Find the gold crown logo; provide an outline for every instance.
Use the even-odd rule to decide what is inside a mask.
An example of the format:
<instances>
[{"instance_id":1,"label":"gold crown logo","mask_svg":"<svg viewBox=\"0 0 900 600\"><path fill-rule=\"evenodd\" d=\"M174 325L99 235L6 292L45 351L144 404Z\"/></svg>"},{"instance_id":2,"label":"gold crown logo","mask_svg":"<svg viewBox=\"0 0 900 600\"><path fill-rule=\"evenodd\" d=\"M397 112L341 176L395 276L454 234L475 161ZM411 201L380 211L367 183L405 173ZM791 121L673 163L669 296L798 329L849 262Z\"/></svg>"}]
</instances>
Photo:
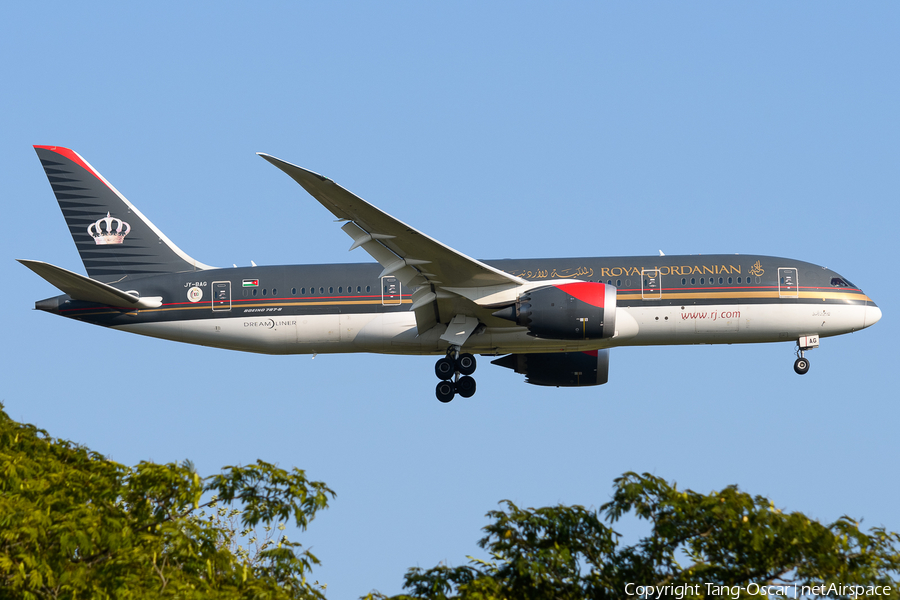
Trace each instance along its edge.
<instances>
[{"instance_id":1,"label":"gold crown logo","mask_svg":"<svg viewBox=\"0 0 900 600\"><path fill-rule=\"evenodd\" d=\"M87 231L93 238L96 245L122 244L125 237L130 231L130 225L121 219L111 217L109 211L106 217L99 219L88 226Z\"/></svg>"}]
</instances>

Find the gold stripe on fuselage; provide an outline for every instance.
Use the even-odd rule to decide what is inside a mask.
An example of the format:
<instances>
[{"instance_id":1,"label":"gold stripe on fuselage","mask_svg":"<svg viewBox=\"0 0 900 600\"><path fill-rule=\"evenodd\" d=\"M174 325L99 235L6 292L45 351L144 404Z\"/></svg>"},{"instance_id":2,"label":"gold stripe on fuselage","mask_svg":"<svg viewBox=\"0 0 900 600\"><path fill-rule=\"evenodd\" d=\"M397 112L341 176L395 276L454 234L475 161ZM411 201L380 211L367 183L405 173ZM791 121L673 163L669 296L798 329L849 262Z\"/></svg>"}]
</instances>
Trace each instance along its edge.
<instances>
[{"instance_id":1,"label":"gold stripe on fuselage","mask_svg":"<svg viewBox=\"0 0 900 600\"><path fill-rule=\"evenodd\" d=\"M819 291L801 291L795 296L783 296L776 291L704 292L676 292L663 290L661 298L643 298L641 292L618 293L617 298L621 300L675 300L712 301L726 299L772 299L776 300L797 298L807 300L851 300L859 302L871 302L870 298L862 293ZM260 302L246 303L242 301L232 302L231 309L218 311L224 313L230 310L245 308L272 308L322 306L346 306L379 305L390 306L407 305L413 302L409 299L404 299L398 304L384 304L380 299L367 300ZM212 312L210 302L201 303L126 311L126 314L147 314L161 312L205 310ZM76 316L95 316L122 310L112 307L87 312L80 313ZM251 314L243 316L255 316Z\"/></svg>"}]
</instances>

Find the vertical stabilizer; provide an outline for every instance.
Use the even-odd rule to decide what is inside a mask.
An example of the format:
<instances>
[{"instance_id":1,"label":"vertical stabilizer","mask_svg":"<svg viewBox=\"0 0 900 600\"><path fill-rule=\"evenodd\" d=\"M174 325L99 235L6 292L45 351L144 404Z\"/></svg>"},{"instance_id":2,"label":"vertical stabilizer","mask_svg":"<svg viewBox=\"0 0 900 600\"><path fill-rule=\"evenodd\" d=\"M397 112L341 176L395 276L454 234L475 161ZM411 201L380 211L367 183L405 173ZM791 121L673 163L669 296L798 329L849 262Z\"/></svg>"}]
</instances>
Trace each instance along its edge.
<instances>
[{"instance_id":1,"label":"vertical stabilizer","mask_svg":"<svg viewBox=\"0 0 900 600\"><path fill-rule=\"evenodd\" d=\"M77 153L69 149L56 146L34 146L36 150L88 274L91 278L106 283L118 282L126 278L207 269L212 268L194 260L175 245L106 180Z\"/></svg>"}]
</instances>

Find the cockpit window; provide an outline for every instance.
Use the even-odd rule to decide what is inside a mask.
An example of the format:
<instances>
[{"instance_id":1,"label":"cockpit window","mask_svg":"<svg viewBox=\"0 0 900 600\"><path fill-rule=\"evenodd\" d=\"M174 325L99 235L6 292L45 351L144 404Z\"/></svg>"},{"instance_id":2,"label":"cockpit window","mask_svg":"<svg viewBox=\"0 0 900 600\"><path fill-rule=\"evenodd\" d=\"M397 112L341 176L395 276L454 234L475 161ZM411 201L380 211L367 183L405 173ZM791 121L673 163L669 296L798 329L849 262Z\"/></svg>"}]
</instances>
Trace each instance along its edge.
<instances>
[{"instance_id":1,"label":"cockpit window","mask_svg":"<svg viewBox=\"0 0 900 600\"><path fill-rule=\"evenodd\" d=\"M831 285L837 287L843 287L856 288L853 284L846 280L839 277L833 277L831 280Z\"/></svg>"}]
</instances>

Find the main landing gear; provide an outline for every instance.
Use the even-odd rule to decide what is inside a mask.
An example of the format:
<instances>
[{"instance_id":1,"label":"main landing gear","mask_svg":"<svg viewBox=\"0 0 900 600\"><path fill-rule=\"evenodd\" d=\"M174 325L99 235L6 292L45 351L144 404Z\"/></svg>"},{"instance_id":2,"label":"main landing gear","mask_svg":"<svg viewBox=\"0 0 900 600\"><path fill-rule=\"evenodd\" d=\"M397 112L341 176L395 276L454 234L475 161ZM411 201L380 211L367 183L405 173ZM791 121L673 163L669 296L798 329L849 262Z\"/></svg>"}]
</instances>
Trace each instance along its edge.
<instances>
[{"instance_id":1,"label":"main landing gear","mask_svg":"<svg viewBox=\"0 0 900 600\"><path fill-rule=\"evenodd\" d=\"M810 367L810 362L804 355L805 351L819 346L819 340L817 335L813 336L804 336L798 339L796 352L797 358L794 363L794 369L797 374L802 375L808 372Z\"/></svg>"},{"instance_id":2,"label":"main landing gear","mask_svg":"<svg viewBox=\"0 0 900 600\"><path fill-rule=\"evenodd\" d=\"M458 394L465 399L473 396L476 390L476 383L472 375L476 368L476 359L472 354L459 352L459 347L451 347L448 351L446 356L438 360L435 366L435 374L440 380L436 388L436 396L438 400L444 403L450 402Z\"/></svg>"}]
</instances>

